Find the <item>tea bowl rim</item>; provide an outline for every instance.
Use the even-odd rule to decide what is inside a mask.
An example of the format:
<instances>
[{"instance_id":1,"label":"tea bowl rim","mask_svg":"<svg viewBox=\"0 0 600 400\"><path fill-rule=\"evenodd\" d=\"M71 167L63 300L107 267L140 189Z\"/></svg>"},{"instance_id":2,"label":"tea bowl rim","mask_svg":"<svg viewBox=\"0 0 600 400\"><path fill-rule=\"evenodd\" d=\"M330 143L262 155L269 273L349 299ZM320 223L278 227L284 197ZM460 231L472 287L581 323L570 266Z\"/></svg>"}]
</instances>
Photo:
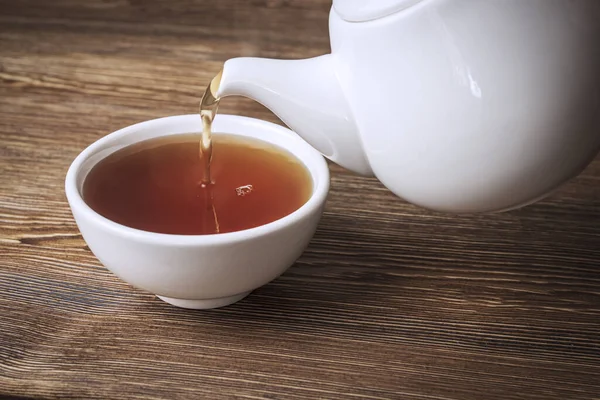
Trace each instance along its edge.
<instances>
[{"instance_id":1,"label":"tea bowl rim","mask_svg":"<svg viewBox=\"0 0 600 400\"><path fill-rule=\"evenodd\" d=\"M180 133L201 132L200 117L196 114L189 114L163 117L139 122L119 129L98 139L78 154L68 169L65 180L65 192L72 211L77 210L81 217L125 239L164 246L214 246L230 244L270 234L308 218L325 203L329 191L330 181L329 169L324 157L290 129L267 121L249 117L225 114L218 114L214 122L215 130L224 129L225 133L253 137L281 147L271 139L277 134L279 141L283 140L294 144L284 148L295 156L309 171L313 184L313 191L307 202L292 213L272 222L256 227L239 231L218 234L196 235L166 234L146 231L122 225L99 214L85 203L77 181L87 160L100 151L118 144L118 140L130 135L161 124L173 124L195 128L181 128L181 132L174 132L156 135L136 140L134 143L154 137Z\"/></svg>"}]
</instances>

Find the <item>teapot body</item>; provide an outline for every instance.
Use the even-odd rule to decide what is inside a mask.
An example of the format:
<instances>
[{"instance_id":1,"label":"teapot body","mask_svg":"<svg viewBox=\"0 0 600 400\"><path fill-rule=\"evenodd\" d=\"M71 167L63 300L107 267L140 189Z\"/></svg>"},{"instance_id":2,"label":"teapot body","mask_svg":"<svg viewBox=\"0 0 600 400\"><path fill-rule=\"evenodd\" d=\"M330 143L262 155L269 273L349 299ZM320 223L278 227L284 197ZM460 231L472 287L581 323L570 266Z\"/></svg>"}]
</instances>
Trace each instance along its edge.
<instances>
[{"instance_id":1,"label":"teapot body","mask_svg":"<svg viewBox=\"0 0 600 400\"><path fill-rule=\"evenodd\" d=\"M423 0L410 7L373 21L351 22L344 20L332 9L330 23L333 68L356 125L359 138L370 167L379 180L396 195L423 207L448 212L484 212L511 209L536 201L579 172L594 158L600 147L600 3L596 0Z\"/></svg>"}]
</instances>

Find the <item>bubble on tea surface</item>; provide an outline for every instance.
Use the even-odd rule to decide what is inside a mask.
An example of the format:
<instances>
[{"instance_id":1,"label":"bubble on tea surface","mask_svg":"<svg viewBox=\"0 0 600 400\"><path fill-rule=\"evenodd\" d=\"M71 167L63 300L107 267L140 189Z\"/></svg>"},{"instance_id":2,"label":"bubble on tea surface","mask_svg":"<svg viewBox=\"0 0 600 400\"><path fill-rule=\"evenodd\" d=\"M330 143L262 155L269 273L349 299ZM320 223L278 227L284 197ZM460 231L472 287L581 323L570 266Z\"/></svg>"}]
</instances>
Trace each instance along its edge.
<instances>
[{"instance_id":1,"label":"bubble on tea surface","mask_svg":"<svg viewBox=\"0 0 600 400\"><path fill-rule=\"evenodd\" d=\"M236 189L236 194L241 197L245 196L250 193L254 190L252 185L250 184L248 185L241 186L237 188Z\"/></svg>"}]
</instances>

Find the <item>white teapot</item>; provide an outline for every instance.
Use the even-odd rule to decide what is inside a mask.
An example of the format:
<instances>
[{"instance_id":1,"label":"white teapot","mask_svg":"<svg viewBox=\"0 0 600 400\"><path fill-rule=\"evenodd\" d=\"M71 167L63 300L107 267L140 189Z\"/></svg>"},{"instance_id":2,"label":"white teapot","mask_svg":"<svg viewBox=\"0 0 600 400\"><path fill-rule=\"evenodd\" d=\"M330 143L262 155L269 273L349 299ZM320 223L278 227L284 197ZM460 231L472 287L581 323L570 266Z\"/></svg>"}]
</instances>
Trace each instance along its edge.
<instances>
[{"instance_id":1,"label":"white teapot","mask_svg":"<svg viewBox=\"0 0 600 400\"><path fill-rule=\"evenodd\" d=\"M538 200L585 168L600 149L600 0L334 0L330 16L331 54L304 60L278 60L254 58L235 58L225 63L217 96L243 95L264 104L310 144L331 160L359 174L374 175L396 195L423 207L448 212L477 212L500 211L520 207Z\"/></svg>"}]
</instances>

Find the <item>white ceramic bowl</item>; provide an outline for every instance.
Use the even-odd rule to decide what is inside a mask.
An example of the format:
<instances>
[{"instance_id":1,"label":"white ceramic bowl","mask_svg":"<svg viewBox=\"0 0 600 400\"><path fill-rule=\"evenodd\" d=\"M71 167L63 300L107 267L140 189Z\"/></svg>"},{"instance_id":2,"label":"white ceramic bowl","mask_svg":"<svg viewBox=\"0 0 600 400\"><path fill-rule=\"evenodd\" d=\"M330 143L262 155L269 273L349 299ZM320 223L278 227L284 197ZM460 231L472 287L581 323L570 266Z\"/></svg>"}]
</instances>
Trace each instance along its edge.
<instances>
[{"instance_id":1,"label":"white ceramic bowl","mask_svg":"<svg viewBox=\"0 0 600 400\"><path fill-rule=\"evenodd\" d=\"M81 190L86 175L97 162L117 150L131 144L155 137L181 133L200 132L202 128L199 115L182 115L147 121L124 128L102 138L85 149L72 163L66 177L65 190L74 218L88 246L102 264L123 280L136 287L149 291L168 303L181 307L199 309L221 307L235 302L245 297L253 290L276 278L292 265L305 249L314 233L322 213L329 187L329 172L324 158L290 130L271 123L239 116L219 115L213 124L215 132L228 133L252 137L271 143L289 151L305 164L313 180L313 194L306 204L288 216L262 226L237 232L211 235L182 235L160 234L130 228L107 219L92 210L83 200Z\"/></svg>"}]
</instances>

